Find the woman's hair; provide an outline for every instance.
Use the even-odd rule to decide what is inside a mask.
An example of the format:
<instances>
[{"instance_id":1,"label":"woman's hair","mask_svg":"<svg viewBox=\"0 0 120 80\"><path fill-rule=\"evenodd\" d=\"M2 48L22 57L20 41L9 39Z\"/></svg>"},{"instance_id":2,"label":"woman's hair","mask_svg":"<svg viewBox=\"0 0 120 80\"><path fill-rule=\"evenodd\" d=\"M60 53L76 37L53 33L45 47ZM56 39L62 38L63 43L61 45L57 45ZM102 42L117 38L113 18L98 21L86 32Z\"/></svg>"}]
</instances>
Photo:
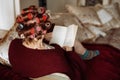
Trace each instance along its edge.
<instances>
[{"instance_id":1,"label":"woman's hair","mask_svg":"<svg viewBox=\"0 0 120 80\"><path fill-rule=\"evenodd\" d=\"M21 35L25 37L23 38L27 38L31 39L36 38L40 38L42 34L43 35L46 34L49 29L54 26L53 23L52 24L49 20L49 16L46 12L46 9L43 7L37 7L33 5L31 6L29 6L29 7L22 10L20 15L18 15L16 19L16 23L18 23L18 25L16 29L16 30L18 33L20 37Z\"/></svg>"}]
</instances>

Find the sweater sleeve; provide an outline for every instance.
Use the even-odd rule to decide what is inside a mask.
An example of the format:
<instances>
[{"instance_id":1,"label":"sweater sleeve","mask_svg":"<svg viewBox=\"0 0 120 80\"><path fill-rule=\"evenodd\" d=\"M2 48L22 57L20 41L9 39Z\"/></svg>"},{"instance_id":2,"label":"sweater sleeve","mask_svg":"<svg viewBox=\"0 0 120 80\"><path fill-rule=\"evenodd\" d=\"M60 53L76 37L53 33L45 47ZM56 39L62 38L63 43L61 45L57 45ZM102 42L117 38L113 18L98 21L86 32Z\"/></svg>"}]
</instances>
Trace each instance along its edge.
<instances>
[{"instance_id":1,"label":"sweater sleeve","mask_svg":"<svg viewBox=\"0 0 120 80\"><path fill-rule=\"evenodd\" d=\"M22 77L22 76L12 71L12 68L5 65L0 64L0 80L31 80L28 78Z\"/></svg>"}]
</instances>

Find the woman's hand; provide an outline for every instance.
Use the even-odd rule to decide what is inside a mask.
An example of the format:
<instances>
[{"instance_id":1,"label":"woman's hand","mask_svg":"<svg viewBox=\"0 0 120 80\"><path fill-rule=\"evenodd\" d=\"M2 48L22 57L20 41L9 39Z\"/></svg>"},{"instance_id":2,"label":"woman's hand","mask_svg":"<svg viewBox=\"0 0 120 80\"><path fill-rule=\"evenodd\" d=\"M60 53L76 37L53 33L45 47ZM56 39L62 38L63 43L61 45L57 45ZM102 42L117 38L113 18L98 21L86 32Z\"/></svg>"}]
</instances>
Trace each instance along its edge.
<instances>
[{"instance_id":1,"label":"woman's hand","mask_svg":"<svg viewBox=\"0 0 120 80\"><path fill-rule=\"evenodd\" d=\"M72 51L74 49L71 47L67 46L63 46L63 49L66 51Z\"/></svg>"},{"instance_id":2,"label":"woman's hand","mask_svg":"<svg viewBox=\"0 0 120 80\"><path fill-rule=\"evenodd\" d=\"M46 39L44 40L50 41L52 37L52 32L45 34L44 38Z\"/></svg>"}]
</instances>

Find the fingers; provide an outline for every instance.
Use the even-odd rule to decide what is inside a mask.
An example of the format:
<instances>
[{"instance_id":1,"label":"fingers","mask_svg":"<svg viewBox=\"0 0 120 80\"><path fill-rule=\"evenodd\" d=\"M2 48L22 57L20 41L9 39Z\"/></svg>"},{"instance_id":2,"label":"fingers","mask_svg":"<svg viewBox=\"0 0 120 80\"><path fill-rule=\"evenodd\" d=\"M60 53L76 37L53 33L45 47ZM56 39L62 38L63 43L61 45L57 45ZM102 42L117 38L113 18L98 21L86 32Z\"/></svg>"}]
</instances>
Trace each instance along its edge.
<instances>
[{"instance_id":1,"label":"fingers","mask_svg":"<svg viewBox=\"0 0 120 80\"><path fill-rule=\"evenodd\" d=\"M48 33L47 33L44 38L46 39L44 40L50 41L52 37L52 32Z\"/></svg>"},{"instance_id":2,"label":"fingers","mask_svg":"<svg viewBox=\"0 0 120 80\"><path fill-rule=\"evenodd\" d=\"M66 51L72 51L74 49L71 47L67 46L63 46L63 49Z\"/></svg>"}]
</instances>

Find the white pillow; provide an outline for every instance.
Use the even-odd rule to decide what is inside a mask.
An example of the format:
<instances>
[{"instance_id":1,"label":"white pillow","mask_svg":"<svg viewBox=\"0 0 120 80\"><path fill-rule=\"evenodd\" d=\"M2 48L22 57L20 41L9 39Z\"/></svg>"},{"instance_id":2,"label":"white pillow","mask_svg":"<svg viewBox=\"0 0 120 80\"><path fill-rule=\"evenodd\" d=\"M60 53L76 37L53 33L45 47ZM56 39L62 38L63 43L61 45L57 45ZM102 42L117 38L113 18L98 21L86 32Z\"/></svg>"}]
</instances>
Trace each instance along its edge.
<instances>
[{"instance_id":1,"label":"white pillow","mask_svg":"<svg viewBox=\"0 0 120 80\"><path fill-rule=\"evenodd\" d=\"M107 23L112 20L113 16L112 18L112 14L111 16L110 13L108 13L105 9L101 9L97 11L98 16L100 20L102 23L103 24Z\"/></svg>"},{"instance_id":2,"label":"white pillow","mask_svg":"<svg viewBox=\"0 0 120 80\"><path fill-rule=\"evenodd\" d=\"M1 60L0 58L0 63L7 65L10 65L8 57L8 52L9 46L11 42L14 38L18 37L17 33L14 28L14 26L7 34L7 35L2 42L1 44L0 42L0 56Z\"/></svg>"},{"instance_id":3,"label":"white pillow","mask_svg":"<svg viewBox=\"0 0 120 80\"><path fill-rule=\"evenodd\" d=\"M0 63L5 64L9 64L8 54L8 50L10 42L7 42L1 45L0 46L0 59L1 57Z\"/></svg>"}]
</instances>

